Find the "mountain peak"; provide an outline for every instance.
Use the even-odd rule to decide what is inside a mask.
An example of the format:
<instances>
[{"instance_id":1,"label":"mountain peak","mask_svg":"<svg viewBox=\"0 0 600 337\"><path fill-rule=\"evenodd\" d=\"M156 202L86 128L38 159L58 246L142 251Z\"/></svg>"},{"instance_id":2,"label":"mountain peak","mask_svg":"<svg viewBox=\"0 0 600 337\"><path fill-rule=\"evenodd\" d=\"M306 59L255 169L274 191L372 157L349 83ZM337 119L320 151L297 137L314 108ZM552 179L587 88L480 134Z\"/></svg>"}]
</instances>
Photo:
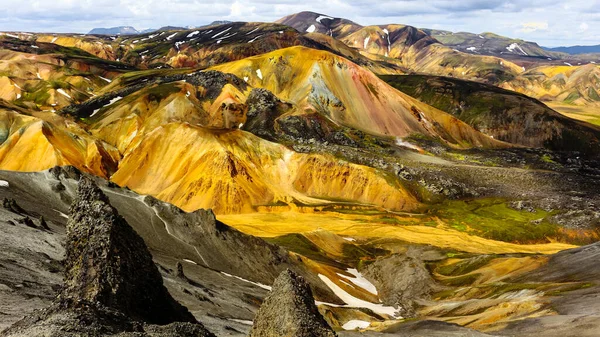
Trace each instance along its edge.
<instances>
[{"instance_id":1,"label":"mountain peak","mask_svg":"<svg viewBox=\"0 0 600 337\"><path fill-rule=\"evenodd\" d=\"M141 33L133 27L131 26L117 26L119 27L103 28L95 28L89 31L88 34L93 35L133 35Z\"/></svg>"}]
</instances>

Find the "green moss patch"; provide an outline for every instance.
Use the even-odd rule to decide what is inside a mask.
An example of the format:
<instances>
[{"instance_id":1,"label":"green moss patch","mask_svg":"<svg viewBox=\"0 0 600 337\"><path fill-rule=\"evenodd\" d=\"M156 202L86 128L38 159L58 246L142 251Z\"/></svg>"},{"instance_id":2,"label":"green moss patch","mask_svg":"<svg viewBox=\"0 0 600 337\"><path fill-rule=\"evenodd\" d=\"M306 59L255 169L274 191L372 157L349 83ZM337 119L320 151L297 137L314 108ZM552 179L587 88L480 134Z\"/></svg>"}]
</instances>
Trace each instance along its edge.
<instances>
[{"instance_id":1,"label":"green moss patch","mask_svg":"<svg viewBox=\"0 0 600 337\"><path fill-rule=\"evenodd\" d=\"M530 212L526 210L518 210L511 208L506 200L495 198L487 198L471 200L449 200L435 206L431 212L439 217L454 229L491 239L508 242L523 243L545 242L550 237L555 237L558 233L559 226L546 221L550 215L555 214L540 209Z\"/></svg>"}]
</instances>

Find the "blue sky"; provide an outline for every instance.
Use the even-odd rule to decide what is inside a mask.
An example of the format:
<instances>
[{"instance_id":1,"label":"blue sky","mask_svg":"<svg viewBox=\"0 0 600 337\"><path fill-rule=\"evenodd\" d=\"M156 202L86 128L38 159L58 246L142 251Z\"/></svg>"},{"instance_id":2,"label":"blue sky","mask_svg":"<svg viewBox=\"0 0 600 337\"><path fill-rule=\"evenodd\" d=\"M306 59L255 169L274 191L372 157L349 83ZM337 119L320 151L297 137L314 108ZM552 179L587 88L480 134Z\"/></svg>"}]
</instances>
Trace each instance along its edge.
<instances>
[{"instance_id":1,"label":"blue sky","mask_svg":"<svg viewBox=\"0 0 600 337\"><path fill-rule=\"evenodd\" d=\"M545 0L465 0L461 1L441 0L381 0L377 1L361 0L334 0L330 1L316 0L255 0L51 0L1 0L3 10L0 14L0 31L86 32L95 27L107 27L129 25L139 29L173 25L181 26L206 24L215 20L250 21L274 21L286 15L307 10L350 19L364 25L391 23L407 24L423 28L431 28L478 33L489 32L534 41L546 46L553 46L581 44L585 45L600 44L600 0L567 0L563 1Z\"/></svg>"}]
</instances>

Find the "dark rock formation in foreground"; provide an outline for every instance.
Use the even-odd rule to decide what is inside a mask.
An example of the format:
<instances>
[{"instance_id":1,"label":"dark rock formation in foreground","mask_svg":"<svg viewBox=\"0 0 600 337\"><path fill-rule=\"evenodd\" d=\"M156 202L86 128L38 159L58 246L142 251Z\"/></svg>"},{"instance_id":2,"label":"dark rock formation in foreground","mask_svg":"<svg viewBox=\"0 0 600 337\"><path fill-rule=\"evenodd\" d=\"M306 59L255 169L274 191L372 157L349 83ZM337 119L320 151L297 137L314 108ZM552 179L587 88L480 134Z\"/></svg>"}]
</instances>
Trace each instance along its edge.
<instances>
[{"instance_id":1,"label":"dark rock formation in foreground","mask_svg":"<svg viewBox=\"0 0 600 337\"><path fill-rule=\"evenodd\" d=\"M65 280L62 292L51 306L23 319L4 332L4 336L107 336L117 334L121 336L184 336L197 337L214 336L198 323L188 310L173 299L164 286L161 276L143 240L116 211L102 191L88 178L82 177L79 184L78 195L72 206L67 227L67 251L65 265Z\"/></svg>"},{"instance_id":2,"label":"dark rock formation in foreground","mask_svg":"<svg viewBox=\"0 0 600 337\"><path fill-rule=\"evenodd\" d=\"M337 336L319 312L316 306L310 287L302 277L297 275L292 270L287 270L282 272L275 281L271 292L266 298L256 315L252 329L250 333L250 337L271 337L275 336L288 337L330 337Z\"/></svg>"}]
</instances>

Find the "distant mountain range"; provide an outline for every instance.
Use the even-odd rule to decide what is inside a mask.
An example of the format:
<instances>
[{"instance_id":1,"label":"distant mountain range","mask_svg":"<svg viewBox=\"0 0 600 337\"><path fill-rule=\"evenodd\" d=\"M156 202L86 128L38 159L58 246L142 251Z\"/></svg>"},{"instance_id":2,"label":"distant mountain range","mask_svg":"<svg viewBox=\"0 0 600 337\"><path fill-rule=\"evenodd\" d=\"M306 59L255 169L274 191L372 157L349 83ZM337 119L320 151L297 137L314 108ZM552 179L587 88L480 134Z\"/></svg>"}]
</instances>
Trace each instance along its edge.
<instances>
[{"instance_id":1,"label":"distant mountain range","mask_svg":"<svg viewBox=\"0 0 600 337\"><path fill-rule=\"evenodd\" d=\"M572 55L581 54L600 53L600 45L585 46L581 46L577 45L578 46L560 47L556 47L554 48L542 47L546 50L550 51L567 53Z\"/></svg>"},{"instance_id":2,"label":"distant mountain range","mask_svg":"<svg viewBox=\"0 0 600 337\"><path fill-rule=\"evenodd\" d=\"M88 34L97 35L131 35L140 34L141 32L130 26L118 26L120 27L104 28L95 28L91 30Z\"/></svg>"},{"instance_id":3,"label":"distant mountain range","mask_svg":"<svg viewBox=\"0 0 600 337\"><path fill-rule=\"evenodd\" d=\"M129 35L144 34L151 33L157 31L180 30L184 30L197 28L209 26L226 24L232 22L228 21L220 20L222 21L215 21L207 25L182 27L176 26L165 26L157 29L153 28L146 29L142 30L138 30L131 26L122 26L107 28L94 28L87 33L93 35Z\"/></svg>"}]
</instances>

